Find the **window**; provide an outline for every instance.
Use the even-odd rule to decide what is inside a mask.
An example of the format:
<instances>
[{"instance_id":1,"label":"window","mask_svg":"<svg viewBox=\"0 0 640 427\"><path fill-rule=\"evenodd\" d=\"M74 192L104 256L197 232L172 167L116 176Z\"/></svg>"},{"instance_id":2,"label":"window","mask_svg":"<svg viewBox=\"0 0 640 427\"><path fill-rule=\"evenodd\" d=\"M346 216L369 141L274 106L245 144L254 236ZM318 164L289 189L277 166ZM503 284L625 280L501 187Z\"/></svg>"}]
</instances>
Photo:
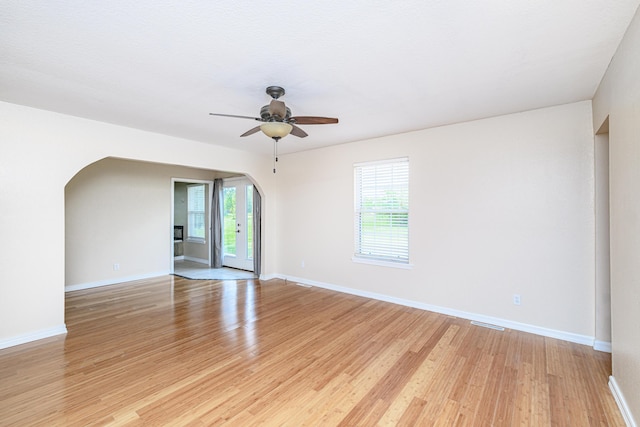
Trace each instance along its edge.
<instances>
[{"instance_id":1,"label":"window","mask_svg":"<svg viewBox=\"0 0 640 427\"><path fill-rule=\"evenodd\" d=\"M408 264L409 260L408 230L409 226L409 194L408 190L409 172L409 165L408 158L403 158L376 162L354 164L355 184L355 261L373 261L377 263L390 262L400 264Z\"/></svg>"},{"instance_id":2,"label":"window","mask_svg":"<svg viewBox=\"0 0 640 427\"><path fill-rule=\"evenodd\" d=\"M199 184L197 185L189 185L187 188L187 212L188 216L187 221L187 239L204 241L205 237L205 184Z\"/></svg>"}]
</instances>

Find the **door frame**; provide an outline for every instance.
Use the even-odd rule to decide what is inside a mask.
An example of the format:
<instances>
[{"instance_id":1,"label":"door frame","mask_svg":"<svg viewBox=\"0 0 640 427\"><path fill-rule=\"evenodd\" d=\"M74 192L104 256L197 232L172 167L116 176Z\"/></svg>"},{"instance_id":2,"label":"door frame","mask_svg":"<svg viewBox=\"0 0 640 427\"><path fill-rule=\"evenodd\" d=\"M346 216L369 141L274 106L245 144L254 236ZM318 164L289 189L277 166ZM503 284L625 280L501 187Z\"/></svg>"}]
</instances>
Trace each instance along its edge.
<instances>
[{"instance_id":1,"label":"door frame","mask_svg":"<svg viewBox=\"0 0 640 427\"><path fill-rule=\"evenodd\" d=\"M207 246L208 264L210 267L212 258L211 243L212 230L211 225L211 214L213 194L213 180L206 180L186 178L179 178L171 177L171 184L170 219L171 225L169 230L170 234L170 274L174 274L174 239L173 232L175 224L175 183L198 184L208 184L208 190L206 196L205 203L206 209L209 213L207 218L206 218L208 225L205 230L205 245Z\"/></svg>"},{"instance_id":2,"label":"door frame","mask_svg":"<svg viewBox=\"0 0 640 427\"><path fill-rule=\"evenodd\" d=\"M255 183L247 176L240 176L228 178L223 179L223 186L222 184L223 192L227 183L238 183L245 189L247 184L255 187ZM250 269L242 269L248 271L255 271L253 263L253 259L246 258L248 259L242 261L251 262L251 266ZM249 228L245 222L244 229L246 230ZM236 205L236 218L237 220L238 211ZM224 230L223 232L223 249L224 247ZM223 267L224 265L224 252L223 254ZM246 193L245 195L245 204L246 202ZM234 268L240 268L236 267L228 266ZM224 203L224 200L221 202ZM251 238L253 239L253 235ZM246 209L246 203L245 206ZM223 226L224 229L224 223ZM237 252L236 255L237 258Z\"/></svg>"}]
</instances>

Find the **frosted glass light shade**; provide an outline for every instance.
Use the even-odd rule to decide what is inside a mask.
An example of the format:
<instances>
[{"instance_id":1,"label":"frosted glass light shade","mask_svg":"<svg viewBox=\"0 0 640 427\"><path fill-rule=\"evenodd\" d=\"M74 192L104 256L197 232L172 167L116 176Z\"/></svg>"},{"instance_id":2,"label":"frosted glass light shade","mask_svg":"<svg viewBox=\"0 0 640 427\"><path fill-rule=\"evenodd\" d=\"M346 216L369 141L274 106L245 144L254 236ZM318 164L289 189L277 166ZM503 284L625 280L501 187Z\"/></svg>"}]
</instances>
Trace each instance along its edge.
<instances>
[{"instance_id":1,"label":"frosted glass light shade","mask_svg":"<svg viewBox=\"0 0 640 427\"><path fill-rule=\"evenodd\" d=\"M261 131L267 136L271 138L281 138L287 136L291 132L292 128L290 124L282 122L266 122L260 125Z\"/></svg>"}]
</instances>

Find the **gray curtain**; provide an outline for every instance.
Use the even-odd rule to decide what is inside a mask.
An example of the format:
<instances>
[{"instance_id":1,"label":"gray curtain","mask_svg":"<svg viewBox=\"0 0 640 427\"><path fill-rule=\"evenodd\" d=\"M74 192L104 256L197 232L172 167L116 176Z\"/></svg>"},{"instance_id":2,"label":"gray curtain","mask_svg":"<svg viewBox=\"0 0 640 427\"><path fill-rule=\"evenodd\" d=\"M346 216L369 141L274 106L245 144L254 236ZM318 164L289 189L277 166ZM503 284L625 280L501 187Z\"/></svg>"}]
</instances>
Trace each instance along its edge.
<instances>
[{"instance_id":1,"label":"gray curtain","mask_svg":"<svg viewBox=\"0 0 640 427\"><path fill-rule=\"evenodd\" d=\"M254 273L259 279L261 270L260 265L261 267L261 197L255 185L253 187L253 251Z\"/></svg>"},{"instance_id":2,"label":"gray curtain","mask_svg":"<svg viewBox=\"0 0 640 427\"><path fill-rule=\"evenodd\" d=\"M211 251L212 255L211 266L213 268L221 268L223 261L222 234L222 217L221 212L222 208L221 204L223 187L223 179L215 179L213 187L213 195L211 211Z\"/></svg>"}]
</instances>

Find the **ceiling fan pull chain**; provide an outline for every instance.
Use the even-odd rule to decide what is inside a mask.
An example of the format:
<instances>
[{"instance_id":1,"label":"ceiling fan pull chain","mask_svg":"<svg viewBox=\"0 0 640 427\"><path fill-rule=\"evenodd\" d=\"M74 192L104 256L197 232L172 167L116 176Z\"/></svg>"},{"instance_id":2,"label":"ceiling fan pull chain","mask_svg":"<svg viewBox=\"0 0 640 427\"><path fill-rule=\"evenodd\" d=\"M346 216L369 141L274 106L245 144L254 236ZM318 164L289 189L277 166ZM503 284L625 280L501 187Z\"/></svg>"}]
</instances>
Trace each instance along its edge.
<instances>
[{"instance_id":1,"label":"ceiling fan pull chain","mask_svg":"<svg viewBox=\"0 0 640 427\"><path fill-rule=\"evenodd\" d=\"M275 137L273 138L274 142L274 157L273 172L275 175L276 171L276 162L278 161L277 152L277 143L279 138L275 138Z\"/></svg>"}]
</instances>

